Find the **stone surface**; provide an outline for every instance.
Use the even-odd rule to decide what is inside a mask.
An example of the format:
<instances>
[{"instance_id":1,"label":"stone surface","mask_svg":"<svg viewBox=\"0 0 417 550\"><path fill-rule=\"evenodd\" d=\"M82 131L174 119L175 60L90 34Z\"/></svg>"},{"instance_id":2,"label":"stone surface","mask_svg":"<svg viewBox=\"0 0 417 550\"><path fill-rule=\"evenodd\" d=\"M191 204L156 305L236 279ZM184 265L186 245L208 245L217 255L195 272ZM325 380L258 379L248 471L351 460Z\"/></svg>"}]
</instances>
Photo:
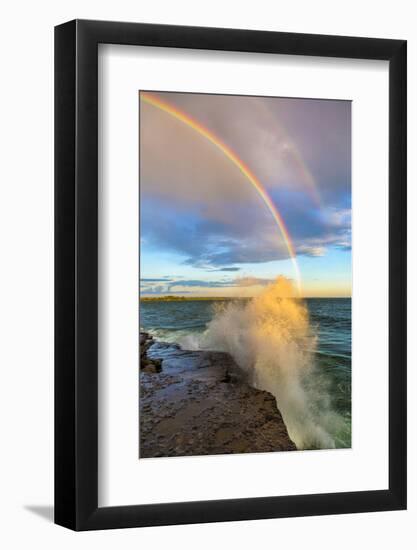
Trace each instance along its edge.
<instances>
[{"instance_id":1,"label":"stone surface","mask_svg":"<svg viewBox=\"0 0 417 550\"><path fill-rule=\"evenodd\" d=\"M140 369L148 373L157 373L161 372L162 368L162 359L153 358L153 359L148 356L147 352L149 348L154 342L153 337L145 332L140 332L139 344L140 346Z\"/></svg>"},{"instance_id":2,"label":"stone surface","mask_svg":"<svg viewBox=\"0 0 417 550\"><path fill-rule=\"evenodd\" d=\"M273 396L267 392L256 389L247 384L232 358L227 354L218 352L190 351L181 350L178 346L151 340L146 351L146 360L163 362L162 372L150 371L146 365L140 372L140 457L178 456L295 450L295 446L289 437L284 423Z\"/></svg>"}]
</instances>

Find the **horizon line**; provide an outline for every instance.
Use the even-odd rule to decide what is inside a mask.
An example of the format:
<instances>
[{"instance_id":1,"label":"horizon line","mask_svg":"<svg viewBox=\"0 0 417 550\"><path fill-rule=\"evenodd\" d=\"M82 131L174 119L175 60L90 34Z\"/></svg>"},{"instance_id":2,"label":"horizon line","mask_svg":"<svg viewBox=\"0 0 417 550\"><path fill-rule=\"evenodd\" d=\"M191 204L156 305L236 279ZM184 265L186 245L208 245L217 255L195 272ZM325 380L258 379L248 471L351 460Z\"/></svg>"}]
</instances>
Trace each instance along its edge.
<instances>
[{"instance_id":1,"label":"horizon line","mask_svg":"<svg viewBox=\"0 0 417 550\"><path fill-rule=\"evenodd\" d=\"M230 299L230 300L237 299L247 299L256 298L258 295L250 296L245 295L237 296L230 296L190 295L176 295L172 294L164 295L158 295L152 294L148 295L144 294L139 296L139 299L152 299L156 300L171 299L185 299L183 300L192 299L203 299L207 300ZM352 294L348 295L315 295L293 296L294 298L298 298L302 299L307 298L318 298L341 299L352 298Z\"/></svg>"}]
</instances>

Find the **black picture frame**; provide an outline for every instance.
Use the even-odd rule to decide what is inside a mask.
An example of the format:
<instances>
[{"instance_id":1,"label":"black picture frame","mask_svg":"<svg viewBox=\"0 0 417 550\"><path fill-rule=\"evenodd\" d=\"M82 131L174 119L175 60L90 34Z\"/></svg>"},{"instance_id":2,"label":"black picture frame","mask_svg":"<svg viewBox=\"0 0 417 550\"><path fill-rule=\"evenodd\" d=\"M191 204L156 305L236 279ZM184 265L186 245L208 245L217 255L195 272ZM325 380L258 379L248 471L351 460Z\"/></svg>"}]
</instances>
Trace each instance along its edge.
<instances>
[{"instance_id":1,"label":"black picture frame","mask_svg":"<svg viewBox=\"0 0 417 550\"><path fill-rule=\"evenodd\" d=\"M76 530L86 530L269 518L395 510L406 509L406 41L213 28L205 28L97 21L74 20L55 27L55 523ZM317 494L111 507L98 506L98 264L98 44L140 45L211 50L217 50L345 58L384 60L389 61L389 489L328 494Z\"/></svg>"}]
</instances>

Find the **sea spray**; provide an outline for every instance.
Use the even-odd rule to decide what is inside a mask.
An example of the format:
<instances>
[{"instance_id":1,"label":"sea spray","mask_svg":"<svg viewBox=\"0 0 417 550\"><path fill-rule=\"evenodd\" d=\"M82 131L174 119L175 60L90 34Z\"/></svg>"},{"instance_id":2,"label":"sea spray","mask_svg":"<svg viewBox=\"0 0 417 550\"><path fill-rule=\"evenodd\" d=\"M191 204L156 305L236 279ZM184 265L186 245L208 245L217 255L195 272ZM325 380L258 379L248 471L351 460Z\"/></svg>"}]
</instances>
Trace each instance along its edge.
<instances>
[{"instance_id":1,"label":"sea spray","mask_svg":"<svg viewBox=\"0 0 417 550\"><path fill-rule=\"evenodd\" d=\"M303 300L295 297L292 283L283 277L278 277L275 282L267 286L260 295L248 301L236 301L217 304L214 316L198 343L194 340L186 343L185 347L195 347L228 352L246 373L251 384L274 395L290 436L299 449L333 448L339 445L334 435L344 430L344 419L332 409L329 389L315 362L315 355L317 339L314 329L311 325L307 308Z\"/></svg>"}]
</instances>

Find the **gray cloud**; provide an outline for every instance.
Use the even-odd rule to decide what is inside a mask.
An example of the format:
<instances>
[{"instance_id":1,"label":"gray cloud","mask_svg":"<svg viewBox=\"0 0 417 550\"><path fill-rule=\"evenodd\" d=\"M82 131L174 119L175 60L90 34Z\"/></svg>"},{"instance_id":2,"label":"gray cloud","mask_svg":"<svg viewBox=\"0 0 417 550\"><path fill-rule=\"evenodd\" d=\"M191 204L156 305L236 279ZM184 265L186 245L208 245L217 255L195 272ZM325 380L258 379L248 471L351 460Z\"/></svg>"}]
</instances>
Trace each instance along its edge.
<instances>
[{"instance_id":1,"label":"gray cloud","mask_svg":"<svg viewBox=\"0 0 417 550\"><path fill-rule=\"evenodd\" d=\"M167 281L165 285L154 284L147 278L141 279L141 294L166 294L178 292L192 292L189 290L183 290L188 288L192 289L197 288L221 288L244 287L259 285L265 286L273 281L271 279L248 276L246 277L242 277L230 278L218 281L219 280L187 279L172 279Z\"/></svg>"},{"instance_id":2,"label":"gray cloud","mask_svg":"<svg viewBox=\"0 0 417 550\"><path fill-rule=\"evenodd\" d=\"M240 270L240 268L238 267L222 267L224 268L219 268L211 271L233 272L235 272Z\"/></svg>"},{"instance_id":3,"label":"gray cloud","mask_svg":"<svg viewBox=\"0 0 417 550\"><path fill-rule=\"evenodd\" d=\"M187 211L183 215L177 210L174 216L158 207L159 216L144 216L143 226L146 230L148 244L167 251L174 251L183 256L184 264L209 270L216 270L228 272L238 271L237 264L269 262L289 258L288 250L275 225L268 219L259 219L257 224L246 223L244 218L231 216L231 225L192 222L191 227L187 221ZM325 255L327 249L332 247L347 250L351 247L350 211L339 211L332 209L329 214L309 221L307 213L295 211L288 219L294 219L293 243L297 254L317 257ZM302 227L300 220L306 220L306 226Z\"/></svg>"},{"instance_id":4,"label":"gray cloud","mask_svg":"<svg viewBox=\"0 0 417 550\"><path fill-rule=\"evenodd\" d=\"M176 291L187 292L192 292L190 291L185 291L184 288L227 288L235 286L234 280L230 279L222 281L191 279L180 279L167 281L166 284L162 285L150 283L145 279L141 279L140 290L141 288L141 294L164 294L175 293Z\"/></svg>"},{"instance_id":5,"label":"gray cloud","mask_svg":"<svg viewBox=\"0 0 417 550\"><path fill-rule=\"evenodd\" d=\"M272 195L282 214L298 254L319 257L330 247L349 250L350 243L350 102L272 99L191 94L157 94L184 110L222 138L251 168ZM140 167L141 201L141 237L148 246L179 254L185 264L209 270L237 271L235 264L273 261L288 258L288 251L276 225L256 190L230 160L207 140L179 121L151 106L141 103ZM309 169L319 188L326 208L319 210L306 192Z\"/></svg>"},{"instance_id":6,"label":"gray cloud","mask_svg":"<svg viewBox=\"0 0 417 550\"><path fill-rule=\"evenodd\" d=\"M297 248L297 253L313 257L320 257L325 255L326 250L324 246L317 246L299 245Z\"/></svg>"},{"instance_id":7,"label":"gray cloud","mask_svg":"<svg viewBox=\"0 0 417 550\"><path fill-rule=\"evenodd\" d=\"M169 93L157 93L158 96L185 111L217 135L238 154L268 189L286 188L304 190L312 177L324 199L329 192L334 202L338 192L349 193L351 173L351 103L347 101L335 101L282 98L263 98L239 96ZM164 142L168 139L174 155L184 143L183 155L196 174L202 165L206 166L207 146L202 157L200 146L204 147L204 139L180 122L168 119L172 117L149 106L141 106L145 126L150 120L155 133L151 135L165 154ZM219 172L221 161L221 152L216 159L213 146L213 154L210 159L214 172ZM157 129L158 123L164 126L165 136ZM149 131L149 126L141 135L145 140ZM177 141L171 139L172 134L177 137Z\"/></svg>"},{"instance_id":8,"label":"gray cloud","mask_svg":"<svg viewBox=\"0 0 417 550\"><path fill-rule=\"evenodd\" d=\"M147 283L164 282L168 282L166 281L171 279L168 277L164 277L162 278L141 278L141 281Z\"/></svg>"},{"instance_id":9,"label":"gray cloud","mask_svg":"<svg viewBox=\"0 0 417 550\"><path fill-rule=\"evenodd\" d=\"M235 279L235 284L240 287L246 287L258 285L264 286L273 282L273 280L268 278L261 278L252 276L248 276L246 277L242 277Z\"/></svg>"}]
</instances>

